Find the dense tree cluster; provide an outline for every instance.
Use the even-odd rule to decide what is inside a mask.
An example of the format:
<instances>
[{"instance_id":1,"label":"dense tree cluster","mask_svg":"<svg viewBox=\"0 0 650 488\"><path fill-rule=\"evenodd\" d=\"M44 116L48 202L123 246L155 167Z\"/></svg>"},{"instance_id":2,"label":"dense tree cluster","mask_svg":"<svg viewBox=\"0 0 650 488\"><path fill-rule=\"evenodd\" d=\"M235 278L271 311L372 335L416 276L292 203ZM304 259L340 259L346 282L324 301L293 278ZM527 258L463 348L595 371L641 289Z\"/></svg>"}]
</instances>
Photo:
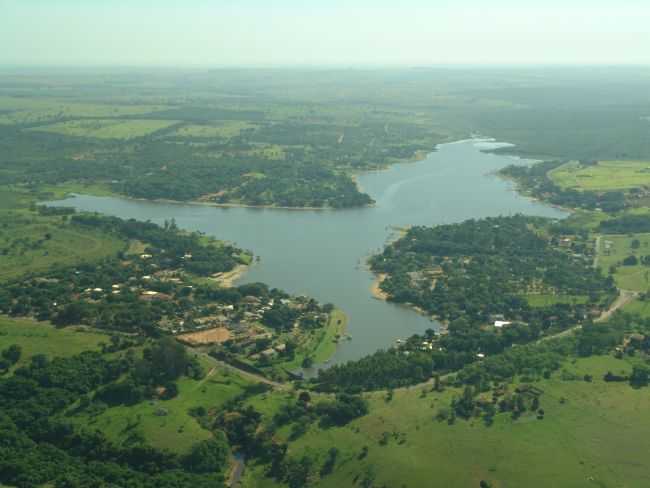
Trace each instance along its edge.
<instances>
[{"instance_id":1,"label":"dense tree cluster","mask_svg":"<svg viewBox=\"0 0 650 488\"><path fill-rule=\"evenodd\" d=\"M473 324L487 324L493 314L505 315L509 320L537 323L546 328L567 312L571 320L579 320L586 310L581 306L568 307L563 314L560 307L535 308L528 305L525 295L539 293L589 296L596 303L602 295L615 292L612 280L604 278L591 267L588 256L575 257L556 248L542 232L547 222L542 219L520 216L471 220L458 224L433 227L413 227L400 239L385 248L383 252L371 258L370 263L374 272L388 274L381 287L393 301L413 304L445 321L463 317Z\"/></svg>"}]
</instances>

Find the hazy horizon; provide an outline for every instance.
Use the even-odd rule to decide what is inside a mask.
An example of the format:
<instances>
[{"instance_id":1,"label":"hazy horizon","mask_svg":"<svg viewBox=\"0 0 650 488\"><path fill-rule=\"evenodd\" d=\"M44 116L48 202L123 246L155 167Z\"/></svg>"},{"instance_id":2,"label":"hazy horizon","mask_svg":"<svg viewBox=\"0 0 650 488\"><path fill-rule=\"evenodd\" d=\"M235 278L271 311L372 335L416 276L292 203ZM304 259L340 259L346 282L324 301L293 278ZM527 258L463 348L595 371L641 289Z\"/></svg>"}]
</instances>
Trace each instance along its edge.
<instances>
[{"instance_id":1,"label":"hazy horizon","mask_svg":"<svg viewBox=\"0 0 650 488\"><path fill-rule=\"evenodd\" d=\"M336 0L307 6L295 0L278 0L271 6L258 0L222 1L196 0L190 6L177 0L116 0L111 2L70 0L0 0L0 43L11 48L0 52L0 66L46 66L275 67L367 67L571 65L650 65L650 29L645 25L650 14L650 4L639 0L611 1L565 0L533 1L524 6L511 0L496 0L488 6L477 0L466 0L462 2L407 0L395 7L384 1L353 0L346 2Z\"/></svg>"}]
</instances>

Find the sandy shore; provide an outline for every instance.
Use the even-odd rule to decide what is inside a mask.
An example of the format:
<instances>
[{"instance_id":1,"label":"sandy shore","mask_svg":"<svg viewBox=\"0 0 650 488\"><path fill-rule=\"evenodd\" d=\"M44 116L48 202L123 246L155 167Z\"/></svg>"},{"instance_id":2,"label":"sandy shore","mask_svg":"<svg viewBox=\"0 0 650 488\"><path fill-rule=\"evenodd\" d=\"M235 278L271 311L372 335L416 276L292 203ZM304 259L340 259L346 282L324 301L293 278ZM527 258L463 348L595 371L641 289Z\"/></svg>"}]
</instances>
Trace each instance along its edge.
<instances>
[{"instance_id":1,"label":"sandy shore","mask_svg":"<svg viewBox=\"0 0 650 488\"><path fill-rule=\"evenodd\" d=\"M240 278L248 271L250 265L239 264L231 271L214 275L211 279L218 282L221 286L229 288L235 286L235 282Z\"/></svg>"},{"instance_id":2,"label":"sandy shore","mask_svg":"<svg viewBox=\"0 0 650 488\"><path fill-rule=\"evenodd\" d=\"M381 273L376 275L376 277L372 284L370 288L371 293L374 298L384 301L388 300L388 294L381 289L381 285L388 275Z\"/></svg>"}]
</instances>

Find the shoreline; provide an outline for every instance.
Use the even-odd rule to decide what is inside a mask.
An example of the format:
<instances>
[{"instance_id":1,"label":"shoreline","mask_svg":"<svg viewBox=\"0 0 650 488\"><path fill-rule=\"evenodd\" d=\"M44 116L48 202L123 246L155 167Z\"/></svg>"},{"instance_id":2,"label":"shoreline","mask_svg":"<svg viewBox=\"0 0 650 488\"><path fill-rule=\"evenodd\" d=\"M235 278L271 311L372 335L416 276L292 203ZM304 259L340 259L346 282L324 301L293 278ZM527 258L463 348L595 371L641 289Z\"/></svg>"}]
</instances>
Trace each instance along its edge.
<instances>
[{"instance_id":1,"label":"shoreline","mask_svg":"<svg viewBox=\"0 0 650 488\"><path fill-rule=\"evenodd\" d=\"M235 287L235 282L244 276L250 269L251 265L240 264L234 267L231 271L222 273L217 276L211 276L209 279L216 282L220 285L225 288L231 288Z\"/></svg>"},{"instance_id":2,"label":"shoreline","mask_svg":"<svg viewBox=\"0 0 650 488\"><path fill-rule=\"evenodd\" d=\"M376 299L382 301L388 301L389 295L381 289L381 285L389 275L385 273L376 273L370 287L370 291L372 296Z\"/></svg>"}]
</instances>

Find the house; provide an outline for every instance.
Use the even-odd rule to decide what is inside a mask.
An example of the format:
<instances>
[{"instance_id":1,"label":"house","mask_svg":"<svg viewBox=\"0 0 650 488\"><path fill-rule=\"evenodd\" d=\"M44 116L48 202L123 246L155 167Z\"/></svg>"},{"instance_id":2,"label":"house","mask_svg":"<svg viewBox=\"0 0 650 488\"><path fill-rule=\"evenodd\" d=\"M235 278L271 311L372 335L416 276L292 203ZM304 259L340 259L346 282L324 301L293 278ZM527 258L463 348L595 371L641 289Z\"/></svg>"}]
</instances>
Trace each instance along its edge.
<instances>
[{"instance_id":1,"label":"house","mask_svg":"<svg viewBox=\"0 0 650 488\"><path fill-rule=\"evenodd\" d=\"M509 321L496 320L493 325L494 325L495 328L502 328L505 326L510 325L513 323Z\"/></svg>"}]
</instances>

